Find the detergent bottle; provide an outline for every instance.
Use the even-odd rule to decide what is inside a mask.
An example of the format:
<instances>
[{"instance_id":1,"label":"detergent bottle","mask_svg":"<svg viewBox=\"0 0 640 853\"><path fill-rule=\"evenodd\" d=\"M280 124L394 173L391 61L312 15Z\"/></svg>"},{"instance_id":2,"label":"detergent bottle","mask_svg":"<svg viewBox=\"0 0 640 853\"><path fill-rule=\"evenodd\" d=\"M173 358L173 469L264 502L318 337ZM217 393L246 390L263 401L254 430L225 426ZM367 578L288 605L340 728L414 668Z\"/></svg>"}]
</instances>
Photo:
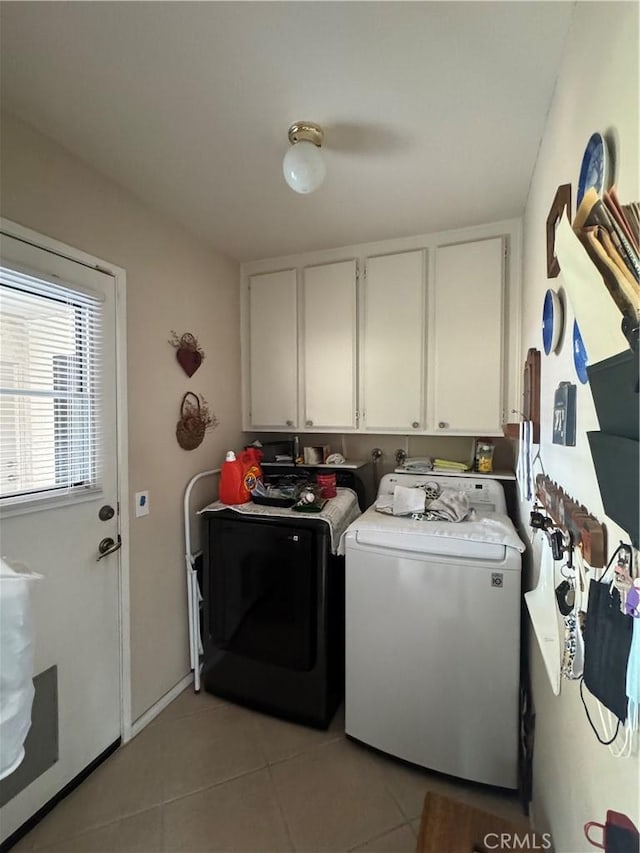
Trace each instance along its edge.
<instances>
[{"instance_id":1,"label":"detergent bottle","mask_svg":"<svg viewBox=\"0 0 640 853\"><path fill-rule=\"evenodd\" d=\"M232 505L237 504L242 504L250 501L251 497L249 490L245 486L244 482L245 466L241 460L242 459L238 459L233 451L228 451L225 458L222 468L219 489L219 498L223 503Z\"/></svg>"},{"instance_id":2,"label":"detergent bottle","mask_svg":"<svg viewBox=\"0 0 640 853\"><path fill-rule=\"evenodd\" d=\"M244 468L243 481L244 486L250 494L255 489L258 481L263 479L263 472L260 464L263 454L258 448L248 448L240 454L240 460Z\"/></svg>"}]
</instances>

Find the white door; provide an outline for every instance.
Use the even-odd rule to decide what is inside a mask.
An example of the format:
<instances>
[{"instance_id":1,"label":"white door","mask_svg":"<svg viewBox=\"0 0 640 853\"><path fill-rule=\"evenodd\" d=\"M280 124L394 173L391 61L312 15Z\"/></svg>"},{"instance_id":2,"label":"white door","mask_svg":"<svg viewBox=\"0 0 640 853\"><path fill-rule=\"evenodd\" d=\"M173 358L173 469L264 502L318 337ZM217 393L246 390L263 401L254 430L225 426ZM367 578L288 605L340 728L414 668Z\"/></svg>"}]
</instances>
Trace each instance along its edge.
<instances>
[{"instance_id":1,"label":"white door","mask_svg":"<svg viewBox=\"0 0 640 853\"><path fill-rule=\"evenodd\" d=\"M5 804L0 813L2 840L9 836L52 797L121 736L120 632L119 615L120 554L115 550L98 560L101 540L103 550L117 549L119 539L117 492L115 286L114 277L5 235L1 239L0 319L2 338L2 389L0 396L3 454L0 500L2 555L44 576L32 586L35 635L35 674L57 666L59 758L55 763Z\"/></svg>"},{"instance_id":2,"label":"white door","mask_svg":"<svg viewBox=\"0 0 640 853\"><path fill-rule=\"evenodd\" d=\"M356 424L356 260L348 260L339 262L304 268L303 275L303 375L304 403L303 428L316 430L328 428L354 429Z\"/></svg>"},{"instance_id":3,"label":"white door","mask_svg":"<svg viewBox=\"0 0 640 853\"><path fill-rule=\"evenodd\" d=\"M503 308L503 242L502 237L437 248L436 256L434 315L434 334L433 381L435 400L433 411L434 426L437 432L465 432L480 435L501 433L503 388L503 351L504 331Z\"/></svg>"},{"instance_id":4,"label":"white door","mask_svg":"<svg viewBox=\"0 0 640 853\"><path fill-rule=\"evenodd\" d=\"M297 281L295 268L282 271L251 276L249 283L249 327L248 332L249 368L249 428L290 428L298 425L297 403L298 397L297 340Z\"/></svg>"},{"instance_id":5,"label":"white door","mask_svg":"<svg viewBox=\"0 0 640 853\"><path fill-rule=\"evenodd\" d=\"M368 258L366 264L363 304L362 345L362 405L364 425L368 431L390 430L411 432L425 429L423 420L425 331L425 255L422 250Z\"/></svg>"}]
</instances>

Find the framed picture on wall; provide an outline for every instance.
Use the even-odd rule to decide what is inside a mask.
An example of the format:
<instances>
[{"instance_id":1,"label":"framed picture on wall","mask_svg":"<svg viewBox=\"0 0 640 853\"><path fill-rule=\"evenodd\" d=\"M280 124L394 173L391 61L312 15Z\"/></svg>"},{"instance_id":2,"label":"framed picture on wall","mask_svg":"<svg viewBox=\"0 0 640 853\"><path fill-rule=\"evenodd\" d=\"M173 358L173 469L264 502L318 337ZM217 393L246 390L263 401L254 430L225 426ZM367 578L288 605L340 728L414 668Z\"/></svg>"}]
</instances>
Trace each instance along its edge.
<instances>
[{"instance_id":1,"label":"framed picture on wall","mask_svg":"<svg viewBox=\"0 0 640 853\"><path fill-rule=\"evenodd\" d=\"M575 446L576 440L576 385L565 381L560 383L554 394L553 433L552 440L554 444L569 446Z\"/></svg>"},{"instance_id":2,"label":"framed picture on wall","mask_svg":"<svg viewBox=\"0 0 640 853\"><path fill-rule=\"evenodd\" d=\"M560 266L555 253L555 237L557 226L566 208L568 220L571 221L571 184L559 185L554 198L546 222L547 273L547 278L553 278L557 277L560 271Z\"/></svg>"}]
</instances>

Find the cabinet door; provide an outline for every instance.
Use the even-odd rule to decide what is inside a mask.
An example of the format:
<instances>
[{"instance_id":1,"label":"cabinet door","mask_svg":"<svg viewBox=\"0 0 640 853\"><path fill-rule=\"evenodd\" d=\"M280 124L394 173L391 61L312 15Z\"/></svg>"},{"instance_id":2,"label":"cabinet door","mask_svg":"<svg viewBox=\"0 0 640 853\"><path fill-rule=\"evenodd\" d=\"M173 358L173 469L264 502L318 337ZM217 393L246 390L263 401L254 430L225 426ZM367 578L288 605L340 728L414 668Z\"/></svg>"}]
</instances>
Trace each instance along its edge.
<instances>
[{"instance_id":1,"label":"cabinet door","mask_svg":"<svg viewBox=\"0 0 640 853\"><path fill-rule=\"evenodd\" d=\"M309 429L328 428L355 428L356 421L356 260L340 262L304 268L303 274L303 375L304 401L301 427Z\"/></svg>"},{"instance_id":2,"label":"cabinet door","mask_svg":"<svg viewBox=\"0 0 640 853\"><path fill-rule=\"evenodd\" d=\"M362 404L364 425L367 430L411 431L424 429L423 414L425 332L425 252L419 250L367 258L364 287L362 334Z\"/></svg>"},{"instance_id":3,"label":"cabinet door","mask_svg":"<svg viewBox=\"0 0 640 853\"><path fill-rule=\"evenodd\" d=\"M435 271L433 376L434 388L434 426L438 432L470 432L481 435L500 431L502 418L503 360L503 242L502 237L437 248L436 252Z\"/></svg>"},{"instance_id":4,"label":"cabinet door","mask_svg":"<svg viewBox=\"0 0 640 853\"><path fill-rule=\"evenodd\" d=\"M259 428L297 427L297 318L296 273L295 268L278 272L255 275L249 279L249 328L248 332L249 352L249 419L251 426Z\"/></svg>"}]
</instances>

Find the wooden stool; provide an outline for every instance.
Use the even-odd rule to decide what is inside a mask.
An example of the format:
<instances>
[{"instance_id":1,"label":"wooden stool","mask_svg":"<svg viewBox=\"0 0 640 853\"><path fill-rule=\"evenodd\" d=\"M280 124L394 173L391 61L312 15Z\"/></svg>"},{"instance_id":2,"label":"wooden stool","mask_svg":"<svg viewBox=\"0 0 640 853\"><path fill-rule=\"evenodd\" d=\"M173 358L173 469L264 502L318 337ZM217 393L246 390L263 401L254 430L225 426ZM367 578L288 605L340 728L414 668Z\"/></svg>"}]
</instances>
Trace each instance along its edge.
<instances>
[{"instance_id":1,"label":"wooden stool","mask_svg":"<svg viewBox=\"0 0 640 853\"><path fill-rule=\"evenodd\" d=\"M496 851L517 849L536 850L544 850L541 837L534 835L525 817L520 821L510 821L472 807L434 792L428 792L425 798L417 844L417 853L492 853ZM526 848L501 840L502 834L508 835L511 841L516 833L522 840L526 835L530 836Z\"/></svg>"}]
</instances>

